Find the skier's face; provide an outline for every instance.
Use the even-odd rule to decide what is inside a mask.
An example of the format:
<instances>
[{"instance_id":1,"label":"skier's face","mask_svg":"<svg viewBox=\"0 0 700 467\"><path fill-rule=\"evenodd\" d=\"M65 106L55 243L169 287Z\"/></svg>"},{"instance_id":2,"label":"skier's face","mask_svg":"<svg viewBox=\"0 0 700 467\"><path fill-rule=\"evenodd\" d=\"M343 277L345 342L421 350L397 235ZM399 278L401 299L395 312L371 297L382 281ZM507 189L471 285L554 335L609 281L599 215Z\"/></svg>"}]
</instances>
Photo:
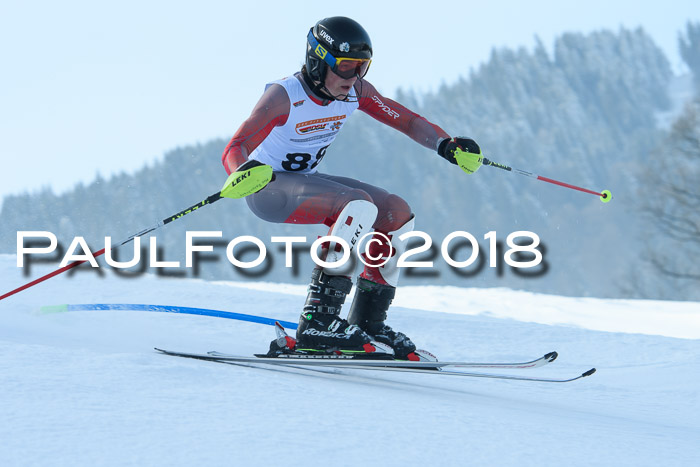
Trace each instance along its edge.
<instances>
[{"instance_id":1,"label":"skier's face","mask_svg":"<svg viewBox=\"0 0 700 467\"><path fill-rule=\"evenodd\" d=\"M325 86L332 96L333 96L337 99L342 99L346 98L358 78L354 76L348 79L344 79L334 73L328 68L325 80Z\"/></svg>"}]
</instances>

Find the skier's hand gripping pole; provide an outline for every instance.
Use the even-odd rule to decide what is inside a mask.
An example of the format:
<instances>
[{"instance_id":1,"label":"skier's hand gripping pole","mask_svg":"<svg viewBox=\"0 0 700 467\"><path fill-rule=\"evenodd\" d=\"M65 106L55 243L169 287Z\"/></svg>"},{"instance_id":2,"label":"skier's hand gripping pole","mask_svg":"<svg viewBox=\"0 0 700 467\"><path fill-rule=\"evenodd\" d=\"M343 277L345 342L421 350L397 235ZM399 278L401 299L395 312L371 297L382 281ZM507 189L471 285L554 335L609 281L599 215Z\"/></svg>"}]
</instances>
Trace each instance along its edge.
<instances>
[{"instance_id":1,"label":"skier's hand gripping pole","mask_svg":"<svg viewBox=\"0 0 700 467\"><path fill-rule=\"evenodd\" d=\"M256 160L250 159L242 164L229 176L220 192L222 197L237 199L245 197L255 193L266 187L269 183L275 179L272 167Z\"/></svg>"},{"instance_id":2,"label":"skier's hand gripping pole","mask_svg":"<svg viewBox=\"0 0 700 467\"><path fill-rule=\"evenodd\" d=\"M482 166L482 159L480 147L473 139L464 137L456 137L451 139L445 139L439 144L437 152L441 156L453 164L459 165L462 170L468 174L473 174Z\"/></svg>"}]
</instances>

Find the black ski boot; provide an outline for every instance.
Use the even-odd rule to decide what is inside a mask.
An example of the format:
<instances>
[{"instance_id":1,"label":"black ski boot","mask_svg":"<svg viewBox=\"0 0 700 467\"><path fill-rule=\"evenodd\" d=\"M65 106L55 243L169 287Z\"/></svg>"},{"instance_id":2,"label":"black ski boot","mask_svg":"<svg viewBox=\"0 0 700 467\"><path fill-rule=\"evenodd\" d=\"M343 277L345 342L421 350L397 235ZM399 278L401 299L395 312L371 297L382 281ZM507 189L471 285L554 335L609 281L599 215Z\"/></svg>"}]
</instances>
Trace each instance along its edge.
<instances>
[{"instance_id":1,"label":"black ski boot","mask_svg":"<svg viewBox=\"0 0 700 467\"><path fill-rule=\"evenodd\" d=\"M376 342L356 325L350 325L346 320L339 318L339 313L347 295L352 287L352 281L344 276L333 276L325 274L321 269L314 269L309 287L309 291L299 323L295 352L306 353L317 352L321 353L368 354L392 354L391 349Z\"/></svg>"},{"instance_id":2,"label":"black ski boot","mask_svg":"<svg viewBox=\"0 0 700 467\"><path fill-rule=\"evenodd\" d=\"M391 327L385 324L388 309L395 295L396 288L388 285L378 284L358 276L355 296L347 320L351 324L357 325L375 340L392 348L397 359L417 360L422 359L414 353L416 347L410 339L403 333L394 331Z\"/></svg>"}]
</instances>

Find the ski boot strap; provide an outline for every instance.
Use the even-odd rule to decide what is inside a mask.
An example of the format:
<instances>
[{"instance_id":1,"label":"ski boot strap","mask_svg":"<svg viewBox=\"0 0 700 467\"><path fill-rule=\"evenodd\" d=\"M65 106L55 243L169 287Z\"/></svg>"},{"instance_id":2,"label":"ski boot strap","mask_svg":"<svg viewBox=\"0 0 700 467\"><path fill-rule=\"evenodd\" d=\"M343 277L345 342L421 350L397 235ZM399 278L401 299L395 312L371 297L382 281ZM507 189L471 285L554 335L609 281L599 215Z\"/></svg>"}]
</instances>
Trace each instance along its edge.
<instances>
[{"instance_id":1,"label":"ski boot strap","mask_svg":"<svg viewBox=\"0 0 700 467\"><path fill-rule=\"evenodd\" d=\"M314 269L312 276L312 280L309 286L307 299L303 310L306 312L316 312L320 313L338 315L347 295L352 288L352 282L350 278L343 276L331 276L326 274L320 269Z\"/></svg>"},{"instance_id":2,"label":"ski boot strap","mask_svg":"<svg viewBox=\"0 0 700 467\"><path fill-rule=\"evenodd\" d=\"M379 284L360 277L358 277L355 297L348 315L348 322L359 325L364 331L377 331L382 328L387 316L387 311L395 296L396 288L388 285Z\"/></svg>"}]
</instances>

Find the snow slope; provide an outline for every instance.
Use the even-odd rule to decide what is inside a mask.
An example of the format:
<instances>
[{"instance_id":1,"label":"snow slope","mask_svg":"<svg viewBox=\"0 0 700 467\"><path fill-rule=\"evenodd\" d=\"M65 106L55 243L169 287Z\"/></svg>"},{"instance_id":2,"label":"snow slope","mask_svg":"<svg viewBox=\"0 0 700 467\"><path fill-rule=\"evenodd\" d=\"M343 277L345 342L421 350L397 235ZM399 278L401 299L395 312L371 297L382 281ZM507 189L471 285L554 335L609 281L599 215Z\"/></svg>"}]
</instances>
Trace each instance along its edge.
<instances>
[{"instance_id":1,"label":"snow slope","mask_svg":"<svg viewBox=\"0 0 700 467\"><path fill-rule=\"evenodd\" d=\"M189 279L119 279L107 272L103 279L88 271L69 277L61 276L0 302L0 466L151 465L162 466L225 465L626 465L700 465L700 303L565 298L501 289L462 289L451 287L414 287L401 289L389 321L444 360L506 360L538 357L554 349L561 354L555 363L530 374L571 377L595 365L598 374L566 385L343 370L320 373L303 370L249 368L163 356L153 351L153 346L188 351L219 350L245 354L265 350L274 330L269 326L212 317L128 311L93 311L38 314L40 306L67 303L145 303L212 308L296 321L304 286L280 284L212 283ZM0 281L3 293L27 281L15 267L13 255L0 255Z\"/></svg>"}]
</instances>

